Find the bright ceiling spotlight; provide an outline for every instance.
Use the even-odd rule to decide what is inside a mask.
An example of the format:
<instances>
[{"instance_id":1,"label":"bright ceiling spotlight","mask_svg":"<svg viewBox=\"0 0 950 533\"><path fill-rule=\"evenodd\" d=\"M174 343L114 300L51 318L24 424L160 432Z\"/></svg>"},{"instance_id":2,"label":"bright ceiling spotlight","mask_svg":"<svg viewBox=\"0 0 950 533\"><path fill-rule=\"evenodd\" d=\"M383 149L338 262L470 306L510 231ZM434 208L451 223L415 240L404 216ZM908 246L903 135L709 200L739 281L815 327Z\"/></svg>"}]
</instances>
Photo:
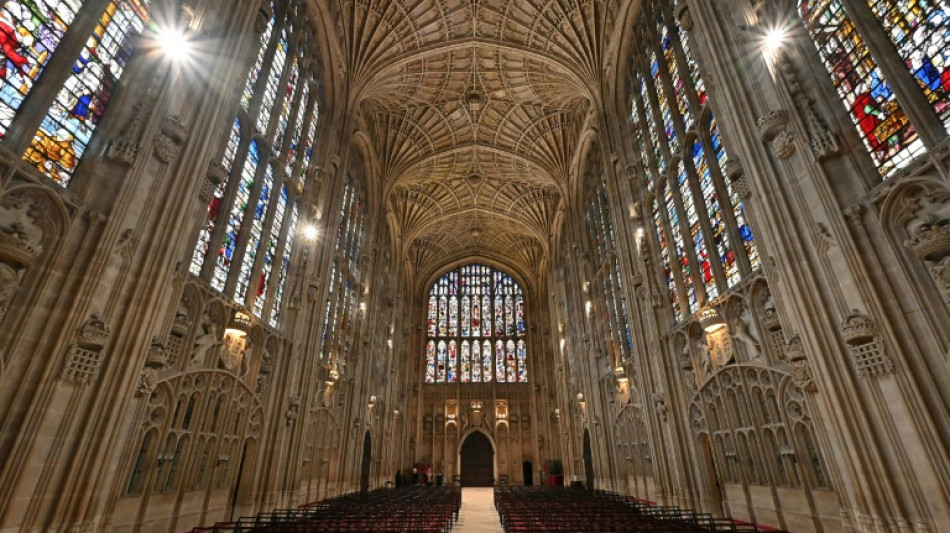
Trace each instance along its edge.
<instances>
[{"instance_id":1,"label":"bright ceiling spotlight","mask_svg":"<svg viewBox=\"0 0 950 533\"><path fill-rule=\"evenodd\" d=\"M157 41L158 45L166 56L177 61L181 61L190 57L192 53L192 44L184 32L176 28L160 28L156 31Z\"/></svg>"},{"instance_id":2,"label":"bright ceiling spotlight","mask_svg":"<svg viewBox=\"0 0 950 533\"><path fill-rule=\"evenodd\" d=\"M785 44L787 36L787 31L783 28L774 28L766 33L763 43L767 51L774 52L781 48Z\"/></svg>"},{"instance_id":3,"label":"bright ceiling spotlight","mask_svg":"<svg viewBox=\"0 0 950 533\"><path fill-rule=\"evenodd\" d=\"M302 228L301 233L303 237L307 240L312 241L316 239L318 235L318 230L316 226L311 224L308 224Z\"/></svg>"}]
</instances>

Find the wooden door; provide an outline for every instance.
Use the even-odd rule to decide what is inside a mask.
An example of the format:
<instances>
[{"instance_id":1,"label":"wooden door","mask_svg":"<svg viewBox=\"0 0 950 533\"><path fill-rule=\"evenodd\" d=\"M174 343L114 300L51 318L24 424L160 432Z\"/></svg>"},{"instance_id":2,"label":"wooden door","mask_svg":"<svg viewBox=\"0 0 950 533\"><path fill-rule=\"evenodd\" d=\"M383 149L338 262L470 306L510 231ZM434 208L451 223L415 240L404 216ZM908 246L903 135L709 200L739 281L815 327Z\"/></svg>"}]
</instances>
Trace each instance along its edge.
<instances>
[{"instance_id":1,"label":"wooden door","mask_svg":"<svg viewBox=\"0 0 950 533\"><path fill-rule=\"evenodd\" d=\"M494 483L494 451L490 441L483 433L475 431L464 442L460 452L461 460L461 482L463 487L491 487Z\"/></svg>"}]
</instances>

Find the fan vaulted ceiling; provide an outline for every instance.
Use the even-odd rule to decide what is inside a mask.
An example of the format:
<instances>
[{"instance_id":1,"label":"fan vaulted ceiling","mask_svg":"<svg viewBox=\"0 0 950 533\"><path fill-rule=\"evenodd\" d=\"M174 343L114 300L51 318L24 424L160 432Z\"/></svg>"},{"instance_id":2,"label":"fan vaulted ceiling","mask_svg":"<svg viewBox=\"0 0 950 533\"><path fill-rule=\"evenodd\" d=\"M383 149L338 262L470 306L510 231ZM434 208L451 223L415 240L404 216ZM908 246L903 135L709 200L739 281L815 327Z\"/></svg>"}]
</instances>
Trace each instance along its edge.
<instances>
[{"instance_id":1,"label":"fan vaulted ceiling","mask_svg":"<svg viewBox=\"0 0 950 533\"><path fill-rule=\"evenodd\" d=\"M600 85L603 46L616 17L614 0L337 0L338 24L352 90L352 101L364 121L376 153L390 223L394 226L404 256L422 277L451 260L475 254L512 262L527 271L538 272L546 257L554 219L565 198L571 163Z\"/></svg>"}]
</instances>

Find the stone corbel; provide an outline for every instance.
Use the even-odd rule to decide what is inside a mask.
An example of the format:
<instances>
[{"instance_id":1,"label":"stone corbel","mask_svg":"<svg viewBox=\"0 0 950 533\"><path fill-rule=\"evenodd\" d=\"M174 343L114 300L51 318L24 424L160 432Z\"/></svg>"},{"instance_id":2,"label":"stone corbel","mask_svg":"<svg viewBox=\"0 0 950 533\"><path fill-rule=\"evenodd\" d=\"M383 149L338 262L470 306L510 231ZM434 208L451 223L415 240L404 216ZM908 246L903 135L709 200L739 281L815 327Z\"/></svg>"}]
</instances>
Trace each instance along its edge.
<instances>
[{"instance_id":1,"label":"stone corbel","mask_svg":"<svg viewBox=\"0 0 950 533\"><path fill-rule=\"evenodd\" d=\"M794 135L788 124L787 112L784 110L776 110L757 118L756 129L761 141L770 147L772 154L776 157L783 160L790 158L795 152L795 148Z\"/></svg>"},{"instance_id":2,"label":"stone corbel","mask_svg":"<svg viewBox=\"0 0 950 533\"><path fill-rule=\"evenodd\" d=\"M187 128L181 120L175 116L169 115L163 118L161 128L161 132L156 138L154 142L154 153L157 158L164 163L169 164L176 160L180 151L181 146L187 136Z\"/></svg>"}]
</instances>

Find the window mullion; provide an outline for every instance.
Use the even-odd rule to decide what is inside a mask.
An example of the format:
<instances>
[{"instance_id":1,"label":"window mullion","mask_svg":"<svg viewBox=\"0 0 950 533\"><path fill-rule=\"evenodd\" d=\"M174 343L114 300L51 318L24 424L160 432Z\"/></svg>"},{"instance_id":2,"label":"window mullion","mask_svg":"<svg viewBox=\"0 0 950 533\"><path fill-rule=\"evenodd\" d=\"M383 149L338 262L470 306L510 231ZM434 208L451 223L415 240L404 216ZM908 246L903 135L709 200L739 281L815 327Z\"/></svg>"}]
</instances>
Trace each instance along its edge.
<instances>
[{"instance_id":1,"label":"window mullion","mask_svg":"<svg viewBox=\"0 0 950 533\"><path fill-rule=\"evenodd\" d=\"M20 106L3 139L3 144L18 155L26 151L57 96L67 80L73 74L72 69L91 35L95 29L110 0L90 0L82 5L47 64L43 67L43 71Z\"/></svg>"},{"instance_id":2,"label":"window mullion","mask_svg":"<svg viewBox=\"0 0 950 533\"><path fill-rule=\"evenodd\" d=\"M932 149L947 136L946 130L905 64L865 0L840 0L850 18L872 57L893 89L895 97L910 120L927 149Z\"/></svg>"},{"instance_id":3,"label":"window mullion","mask_svg":"<svg viewBox=\"0 0 950 533\"><path fill-rule=\"evenodd\" d=\"M235 251L231 261L226 284L223 292L228 295L234 294L244 258L248 251L246 249L250 235L250 230L253 220L254 212L260 199L260 195L266 173L270 169L271 161L263 156L270 151L264 139L259 142L259 147L262 156L260 162L255 170L254 183L248 195L248 202L245 208L235 246Z\"/></svg>"}]
</instances>

